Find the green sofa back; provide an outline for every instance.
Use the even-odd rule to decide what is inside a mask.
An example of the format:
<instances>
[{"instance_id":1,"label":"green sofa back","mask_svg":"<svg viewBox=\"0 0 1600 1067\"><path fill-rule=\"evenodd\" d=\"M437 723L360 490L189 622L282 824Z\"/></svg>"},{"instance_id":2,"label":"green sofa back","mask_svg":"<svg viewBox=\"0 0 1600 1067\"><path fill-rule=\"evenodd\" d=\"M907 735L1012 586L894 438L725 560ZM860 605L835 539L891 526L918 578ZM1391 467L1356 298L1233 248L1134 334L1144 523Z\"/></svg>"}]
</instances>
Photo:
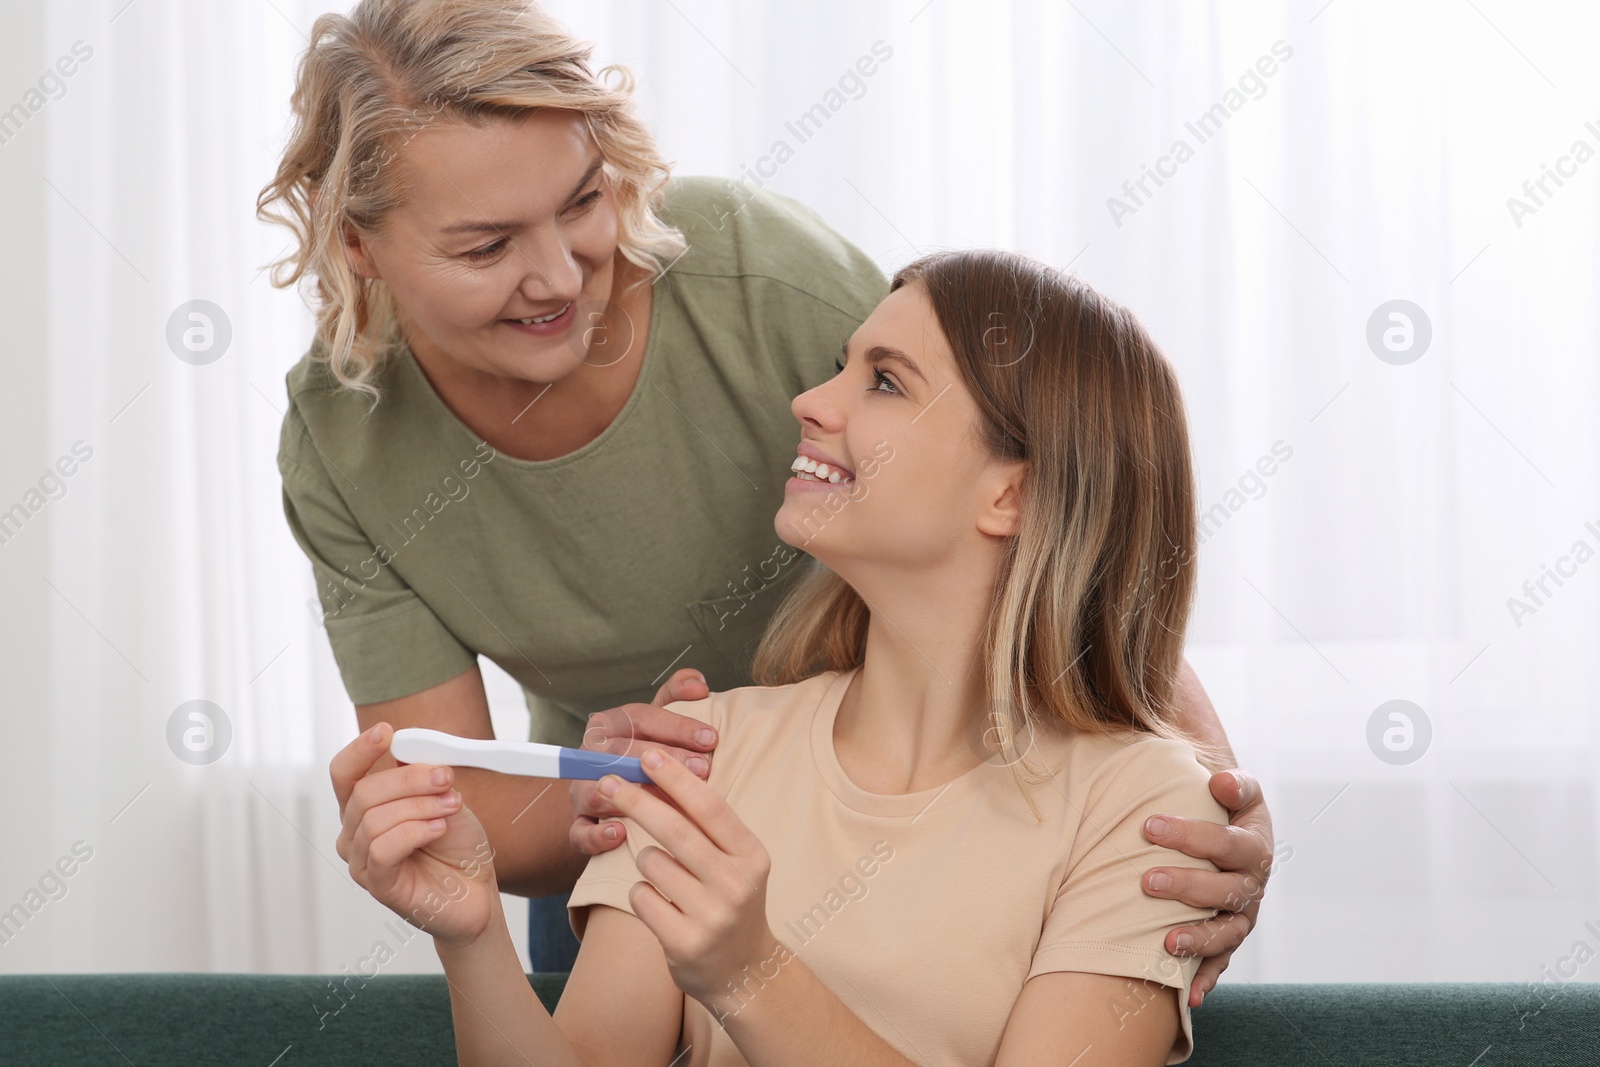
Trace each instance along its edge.
<instances>
[{"instance_id":1,"label":"green sofa back","mask_svg":"<svg viewBox=\"0 0 1600 1067\"><path fill-rule=\"evenodd\" d=\"M61 1064L114 1067L227 1063L279 1067L397 1063L441 1064L455 1061L448 994L443 976L292 976L195 973L0 976L0 1062L6 1065ZM1189 1067L1390 1064L1450 1067L1503 1067L1517 1063L1553 1067L1600 1065L1600 984L1267 985L1225 981L1193 1016L1198 1048ZM528 978L547 1007L554 1008L566 975L536 973Z\"/></svg>"}]
</instances>

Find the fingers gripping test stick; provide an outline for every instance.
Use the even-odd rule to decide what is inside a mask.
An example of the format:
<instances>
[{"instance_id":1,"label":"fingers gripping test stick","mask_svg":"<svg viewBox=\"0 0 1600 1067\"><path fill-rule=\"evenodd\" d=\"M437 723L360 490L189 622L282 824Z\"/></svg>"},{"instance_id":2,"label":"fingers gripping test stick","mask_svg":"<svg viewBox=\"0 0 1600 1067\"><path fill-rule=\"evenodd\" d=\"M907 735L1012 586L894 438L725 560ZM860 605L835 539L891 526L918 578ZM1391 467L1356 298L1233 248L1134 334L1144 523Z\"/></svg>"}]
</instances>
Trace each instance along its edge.
<instances>
[{"instance_id":1,"label":"fingers gripping test stick","mask_svg":"<svg viewBox=\"0 0 1600 1067\"><path fill-rule=\"evenodd\" d=\"M513 775L551 778L597 780L607 774L615 774L629 781L646 783L650 781L637 758L540 743L466 738L426 728L403 728L394 732L389 753L402 763L440 764L478 768Z\"/></svg>"}]
</instances>

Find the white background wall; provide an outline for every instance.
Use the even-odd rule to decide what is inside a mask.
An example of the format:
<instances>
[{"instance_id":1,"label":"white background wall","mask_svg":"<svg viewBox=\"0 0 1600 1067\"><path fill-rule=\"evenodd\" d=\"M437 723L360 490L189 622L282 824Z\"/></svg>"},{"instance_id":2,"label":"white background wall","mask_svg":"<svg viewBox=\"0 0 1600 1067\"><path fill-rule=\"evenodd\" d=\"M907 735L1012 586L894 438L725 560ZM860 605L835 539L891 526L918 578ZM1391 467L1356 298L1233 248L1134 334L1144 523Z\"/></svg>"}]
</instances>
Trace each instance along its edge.
<instances>
[{"instance_id":1,"label":"white background wall","mask_svg":"<svg viewBox=\"0 0 1600 1067\"><path fill-rule=\"evenodd\" d=\"M1506 202L1580 141L1600 150L1595 13L1580 3L1044 3L568 3L552 6L569 25L640 76L644 109L680 173L740 174L785 138L796 151L768 186L803 200L890 270L927 247L1014 246L1073 269L1138 312L1182 370L1205 502L1227 513L1206 543L1191 653L1246 766L1263 778L1288 859L1230 980L1539 980L1600 926L1600 741L1595 726L1600 564L1584 564L1518 626L1506 602L1583 540L1600 549L1600 452L1595 443L1598 159L1584 164L1518 226ZM260 269L285 239L255 222L251 205L285 137L292 64L322 2L12 1L0 37L0 108L11 106L78 40L94 54L0 151L7 389L0 393L0 509L15 502L79 439L95 455L0 553L0 707L8 750L0 909L18 901L80 839L95 855L0 953L0 971L193 970L336 972L369 952L388 918L343 872L326 761L355 729L323 636L304 609L310 572L283 525L274 460L286 370L309 344L309 318L295 295L270 289ZM235 730L229 756L207 768L180 765L163 739L173 708L200 697L223 706ZM235 332L226 358L198 368L175 359L164 340L172 309L198 297L223 306ZM1395 298L1419 304L1432 326L1428 351L1405 366L1380 361L1365 338L1374 309ZM1433 726L1427 754L1405 766L1383 762L1367 744L1368 719L1391 699L1414 701ZM880 40L894 55L803 145L786 128ZM1280 40L1293 52L1204 145L1185 129ZM1164 186L1118 221L1106 204L1185 136L1196 151ZM515 687L494 680L497 726L522 730ZM1245 473L1280 441L1293 455L1258 484ZM412 943L390 970L435 970L431 948Z\"/></svg>"}]
</instances>

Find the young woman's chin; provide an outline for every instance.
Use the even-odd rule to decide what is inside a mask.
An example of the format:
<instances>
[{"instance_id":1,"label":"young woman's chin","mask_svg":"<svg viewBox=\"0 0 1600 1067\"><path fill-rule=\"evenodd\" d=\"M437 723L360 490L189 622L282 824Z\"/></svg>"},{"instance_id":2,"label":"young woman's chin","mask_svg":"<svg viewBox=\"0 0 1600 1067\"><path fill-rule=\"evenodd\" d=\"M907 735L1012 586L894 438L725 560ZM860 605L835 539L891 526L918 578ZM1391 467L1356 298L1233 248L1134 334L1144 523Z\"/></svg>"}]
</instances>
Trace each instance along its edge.
<instances>
[{"instance_id":1,"label":"young woman's chin","mask_svg":"<svg viewBox=\"0 0 1600 1067\"><path fill-rule=\"evenodd\" d=\"M827 564L857 555L862 545L861 535L865 532L858 526L854 528L843 513L849 508L841 508L836 512L829 510L828 502L830 494L816 485L791 478L785 485L785 498L774 519L774 531L787 544L820 559ZM832 496L836 505L842 498L835 491Z\"/></svg>"},{"instance_id":2,"label":"young woman's chin","mask_svg":"<svg viewBox=\"0 0 1600 1067\"><path fill-rule=\"evenodd\" d=\"M813 494L797 486L797 479L790 477L784 486L784 500L774 518L774 529L781 540L792 547L814 554L817 536L827 520L818 521L818 515L812 514L813 506L820 503ZM821 514L827 514L824 507Z\"/></svg>"}]
</instances>

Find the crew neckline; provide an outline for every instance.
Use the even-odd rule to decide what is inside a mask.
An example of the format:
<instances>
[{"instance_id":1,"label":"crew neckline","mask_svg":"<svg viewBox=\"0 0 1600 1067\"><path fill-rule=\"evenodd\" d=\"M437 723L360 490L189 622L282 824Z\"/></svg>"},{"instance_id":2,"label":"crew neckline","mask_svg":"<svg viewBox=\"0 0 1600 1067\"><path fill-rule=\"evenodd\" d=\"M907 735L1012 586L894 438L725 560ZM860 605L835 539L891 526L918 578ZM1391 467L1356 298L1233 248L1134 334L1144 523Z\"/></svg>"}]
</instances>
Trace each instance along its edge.
<instances>
[{"instance_id":1,"label":"crew neckline","mask_svg":"<svg viewBox=\"0 0 1600 1067\"><path fill-rule=\"evenodd\" d=\"M662 284L668 273L663 271L652 283L651 304L646 342L641 357L643 362L632 390L623 407L599 435L574 451L546 460L529 460L496 451L495 461L521 470L546 472L586 459L605 448L609 441L620 434L624 426L642 404L642 397L653 384L655 367L659 360L654 356L660 332L663 298L669 287ZM482 439L443 400L417 361L409 343L402 340L400 361L430 403L434 405L452 427L476 446Z\"/></svg>"},{"instance_id":2,"label":"crew neckline","mask_svg":"<svg viewBox=\"0 0 1600 1067\"><path fill-rule=\"evenodd\" d=\"M936 805L942 807L966 796L983 784L991 773L1005 768L986 761L978 764L945 784L907 794L883 794L868 792L851 780L839 761L833 742L833 731L839 709L849 686L860 670L858 666L839 673L824 693L813 714L810 732L810 745L815 764L821 777L838 800L852 810L862 814L887 817L919 817Z\"/></svg>"}]
</instances>

